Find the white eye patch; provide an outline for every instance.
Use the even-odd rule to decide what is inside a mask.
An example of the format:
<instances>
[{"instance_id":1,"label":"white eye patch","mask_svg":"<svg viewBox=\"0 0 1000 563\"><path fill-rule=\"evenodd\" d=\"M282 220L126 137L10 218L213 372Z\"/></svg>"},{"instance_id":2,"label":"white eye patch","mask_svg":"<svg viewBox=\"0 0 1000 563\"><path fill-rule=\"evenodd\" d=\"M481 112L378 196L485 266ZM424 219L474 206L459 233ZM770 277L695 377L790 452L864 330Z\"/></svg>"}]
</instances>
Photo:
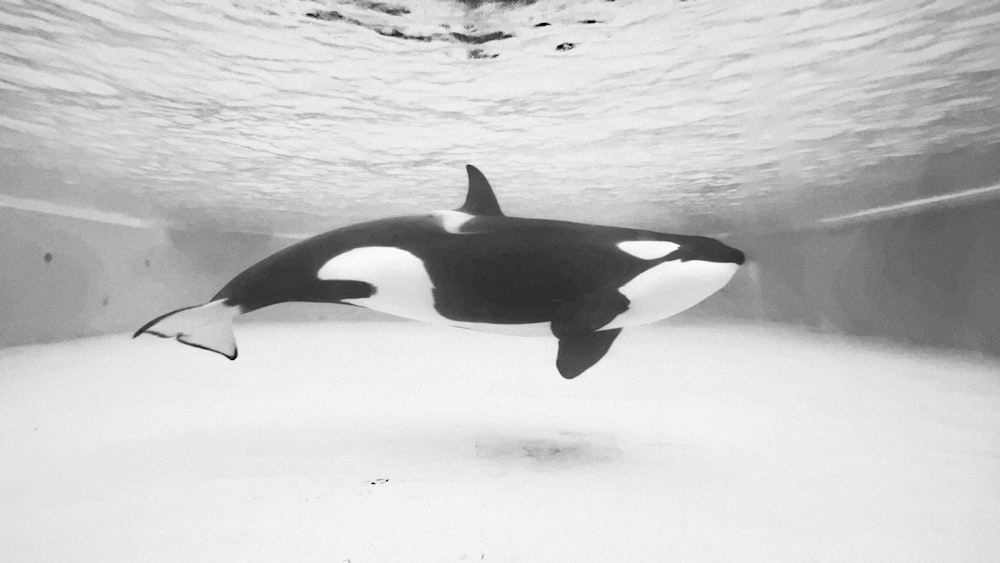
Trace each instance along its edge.
<instances>
[{"instance_id":1,"label":"white eye patch","mask_svg":"<svg viewBox=\"0 0 1000 563\"><path fill-rule=\"evenodd\" d=\"M678 244L666 241L623 241L616 245L620 250L638 258L646 260L652 260L661 258L680 248Z\"/></svg>"}]
</instances>

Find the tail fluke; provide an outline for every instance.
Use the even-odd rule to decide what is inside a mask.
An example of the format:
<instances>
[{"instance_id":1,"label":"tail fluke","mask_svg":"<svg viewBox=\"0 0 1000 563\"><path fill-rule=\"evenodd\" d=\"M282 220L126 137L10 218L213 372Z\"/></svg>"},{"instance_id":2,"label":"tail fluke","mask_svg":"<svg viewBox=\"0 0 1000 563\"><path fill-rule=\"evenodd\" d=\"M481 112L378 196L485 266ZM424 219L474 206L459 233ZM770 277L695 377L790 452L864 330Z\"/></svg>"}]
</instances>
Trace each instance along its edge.
<instances>
[{"instance_id":1,"label":"tail fluke","mask_svg":"<svg viewBox=\"0 0 1000 563\"><path fill-rule=\"evenodd\" d=\"M133 338L145 333L151 334L164 338L173 338L184 344L218 353L232 360L237 358L237 349L231 320L241 312L239 306L227 305L224 298L203 305L184 308L163 315L154 319L135 332Z\"/></svg>"}]
</instances>

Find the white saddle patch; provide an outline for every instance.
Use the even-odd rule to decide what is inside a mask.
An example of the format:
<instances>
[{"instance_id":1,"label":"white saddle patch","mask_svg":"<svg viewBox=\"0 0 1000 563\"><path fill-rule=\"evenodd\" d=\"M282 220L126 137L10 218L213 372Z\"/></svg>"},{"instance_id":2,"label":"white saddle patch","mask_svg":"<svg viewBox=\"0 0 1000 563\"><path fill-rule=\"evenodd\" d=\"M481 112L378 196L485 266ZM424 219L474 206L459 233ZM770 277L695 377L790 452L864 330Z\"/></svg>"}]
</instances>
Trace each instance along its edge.
<instances>
[{"instance_id":1,"label":"white saddle patch","mask_svg":"<svg viewBox=\"0 0 1000 563\"><path fill-rule=\"evenodd\" d=\"M433 215L440 223L442 227L446 232L454 234L462 234L461 227L475 216L460 211L450 210L444 210L433 213Z\"/></svg>"},{"instance_id":2,"label":"white saddle patch","mask_svg":"<svg viewBox=\"0 0 1000 563\"><path fill-rule=\"evenodd\" d=\"M624 241L616 245L620 250L638 258L648 260L652 260L661 258L680 248L678 244L666 241Z\"/></svg>"},{"instance_id":3,"label":"white saddle patch","mask_svg":"<svg viewBox=\"0 0 1000 563\"><path fill-rule=\"evenodd\" d=\"M375 287L375 294L366 298L346 299L343 301L388 314L419 321L481 331L518 335L552 335L548 323L516 324L501 324L455 321L442 316L434 307L433 284L421 259L406 250L394 247L359 247L334 257L321 267L317 274L318 278L324 280L354 280L367 282Z\"/></svg>"},{"instance_id":4,"label":"white saddle patch","mask_svg":"<svg viewBox=\"0 0 1000 563\"><path fill-rule=\"evenodd\" d=\"M724 287L740 267L736 264L693 260L684 262L678 260L659 264L640 274L621 287L619 291L630 300L629 309L601 328L604 329L620 328L651 323L670 317L695 305Z\"/></svg>"}]
</instances>

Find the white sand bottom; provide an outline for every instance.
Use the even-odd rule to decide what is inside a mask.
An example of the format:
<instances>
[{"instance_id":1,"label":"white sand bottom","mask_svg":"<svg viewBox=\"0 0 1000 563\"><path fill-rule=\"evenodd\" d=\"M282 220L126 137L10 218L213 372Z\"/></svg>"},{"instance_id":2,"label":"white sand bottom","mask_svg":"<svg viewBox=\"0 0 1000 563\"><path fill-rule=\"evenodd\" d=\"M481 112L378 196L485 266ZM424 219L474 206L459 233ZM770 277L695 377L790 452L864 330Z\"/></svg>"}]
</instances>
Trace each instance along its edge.
<instances>
[{"instance_id":1,"label":"white sand bottom","mask_svg":"<svg viewBox=\"0 0 1000 563\"><path fill-rule=\"evenodd\" d=\"M911 351L760 326L662 326L626 331L605 359L575 381L562 380L554 368L555 340L511 337L405 323L240 324L238 361L151 337L132 341L123 335L0 350L0 561L136 561L512 562L821 561L1000 561L1000 364L972 357Z\"/></svg>"}]
</instances>

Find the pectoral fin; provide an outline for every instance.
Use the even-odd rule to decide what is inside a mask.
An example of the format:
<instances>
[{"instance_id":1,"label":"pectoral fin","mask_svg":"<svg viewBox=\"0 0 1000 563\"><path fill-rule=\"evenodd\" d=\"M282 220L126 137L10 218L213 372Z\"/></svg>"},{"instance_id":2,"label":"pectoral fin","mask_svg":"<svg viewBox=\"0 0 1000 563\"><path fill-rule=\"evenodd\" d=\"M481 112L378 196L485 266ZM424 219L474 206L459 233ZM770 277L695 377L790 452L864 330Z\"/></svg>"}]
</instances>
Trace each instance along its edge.
<instances>
[{"instance_id":1,"label":"pectoral fin","mask_svg":"<svg viewBox=\"0 0 1000 563\"><path fill-rule=\"evenodd\" d=\"M610 289L585 295L563 304L556 313L552 323L553 334L559 339L595 332L605 326L629 308L629 299L615 289Z\"/></svg>"},{"instance_id":2,"label":"pectoral fin","mask_svg":"<svg viewBox=\"0 0 1000 563\"><path fill-rule=\"evenodd\" d=\"M559 347L556 365L561 375L567 379L573 379L594 365L607 353L615 339L621 332L621 328L589 333L559 339Z\"/></svg>"},{"instance_id":3,"label":"pectoral fin","mask_svg":"<svg viewBox=\"0 0 1000 563\"><path fill-rule=\"evenodd\" d=\"M629 299L615 289L609 289L596 293L585 295L564 304L556 314L552 322L552 332L559 340L559 348L556 365L561 375L567 379L575 378L600 360L608 351L622 329L599 330L629 308Z\"/></svg>"}]
</instances>

